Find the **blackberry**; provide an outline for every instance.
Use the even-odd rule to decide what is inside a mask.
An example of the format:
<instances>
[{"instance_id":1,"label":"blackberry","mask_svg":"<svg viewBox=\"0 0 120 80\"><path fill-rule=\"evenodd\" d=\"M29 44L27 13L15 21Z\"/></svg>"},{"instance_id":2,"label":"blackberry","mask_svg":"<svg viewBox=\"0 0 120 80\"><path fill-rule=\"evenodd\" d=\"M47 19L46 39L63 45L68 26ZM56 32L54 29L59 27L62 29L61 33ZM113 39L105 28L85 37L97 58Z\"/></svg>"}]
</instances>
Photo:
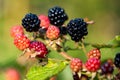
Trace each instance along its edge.
<instances>
[{"instance_id":1,"label":"blackberry","mask_svg":"<svg viewBox=\"0 0 120 80\"><path fill-rule=\"evenodd\" d=\"M91 58L89 59L88 59L85 65L86 69L91 72L96 72L100 67L100 63L101 63L99 59L95 58Z\"/></svg>"},{"instance_id":2,"label":"blackberry","mask_svg":"<svg viewBox=\"0 0 120 80\"><path fill-rule=\"evenodd\" d=\"M65 35L67 34L67 28L65 27L59 27L60 33L60 34Z\"/></svg>"},{"instance_id":3,"label":"blackberry","mask_svg":"<svg viewBox=\"0 0 120 80\"><path fill-rule=\"evenodd\" d=\"M42 58L46 57L46 56L48 53L48 51L45 44L39 41L31 41L30 46L29 44L29 48L32 52L32 50L36 52L38 52L38 54L36 54L37 57Z\"/></svg>"},{"instance_id":4,"label":"blackberry","mask_svg":"<svg viewBox=\"0 0 120 80\"><path fill-rule=\"evenodd\" d=\"M76 18L72 20L67 24L67 31L69 35L70 35L72 40L76 42L80 41L84 36L88 34L87 27L87 23L85 22L84 21L82 18Z\"/></svg>"},{"instance_id":5,"label":"blackberry","mask_svg":"<svg viewBox=\"0 0 120 80\"><path fill-rule=\"evenodd\" d=\"M96 48L91 50L87 53L88 58L95 58L100 59L101 55L101 53L99 49Z\"/></svg>"},{"instance_id":6,"label":"blackberry","mask_svg":"<svg viewBox=\"0 0 120 80\"><path fill-rule=\"evenodd\" d=\"M48 16L50 20L50 22L52 25L59 26L63 25L64 23L68 18L67 14L66 14L64 9L60 7L56 6L54 7L49 9L48 14Z\"/></svg>"},{"instance_id":7,"label":"blackberry","mask_svg":"<svg viewBox=\"0 0 120 80\"><path fill-rule=\"evenodd\" d=\"M117 53L114 59L114 63L117 68L120 68L120 53Z\"/></svg>"},{"instance_id":8,"label":"blackberry","mask_svg":"<svg viewBox=\"0 0 120 80\"><path fill-rule=\"evenodd\" d=\"M112 74L114 70L113 66L109 63L107 62L105 63L101 66L102 74Z\"/></svg>"},{"instance_id":9,"label":"blackberry","mask_svg":"<svg viewBox=\"0 0 120 80\"><path fill-rule=\"evenodd\" d=\"M78 58L73 58L70 62L70 67L73 72L78 72L82 69L82 65L83 65L81 60Z\"/></svg>"},{"instance_id":10,"label":"blackberry","mask_svg":"<svg viewBox=\"0 0 120 80\"><path fill-rule=\"evenodd\" d=\"M37 16L36 14L35 14L30 13L26 14L24 18L22 19L22 23L23 27L27 30L26 31L30 32L34 32L38 31L38 30L40 26L40 21Z\"/></svg>"}]
</instances>

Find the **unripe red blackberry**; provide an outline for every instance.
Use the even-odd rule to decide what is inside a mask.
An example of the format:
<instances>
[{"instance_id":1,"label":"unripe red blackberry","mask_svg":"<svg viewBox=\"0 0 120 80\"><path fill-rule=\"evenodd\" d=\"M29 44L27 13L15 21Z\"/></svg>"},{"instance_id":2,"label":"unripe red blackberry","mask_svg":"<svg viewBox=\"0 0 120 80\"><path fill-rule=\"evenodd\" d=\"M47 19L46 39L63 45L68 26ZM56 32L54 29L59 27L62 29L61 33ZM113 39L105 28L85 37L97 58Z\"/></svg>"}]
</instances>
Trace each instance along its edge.
<instances>
[{"instance_id":1,"label":"unripe red blackberry","mask_svg":"<svg viewBox=\"0 0 120 80\"><path fill-rule=\"evenodd\" d=\"M120 68L120 53L117 53L114 59L114 63L117 68Z\"/></svg>"},{"instance_id":2,"label":"unripe red blackberry","mask_svg":"<svg viewBox=\"0 0 120 80\"><path fill-rule=\"evenodd\" d=\"M50 26L50 28L49 26L46 32L47 39L48 38L51 40L57 39L59 37L60 33L60 31L58 27L54 26Z\"/></svg>"},{"instance_id":3,"label":"unripe red blackberry","mask_svg":"<svg viewBox=\"0 0 120 80\"><path fill-rule=\"evenodd\" d=\"M22 34L23 35L24 34L24 30L23 30L22 26L13 26L10 30L10 35L14 38L17 36L15 35Z\"/></svg>"},{"instance_id":4,"label":"unripe red blackberry","mask_svg":"<svg viewBox=\"0 0 120 80\"><path fill-rule=\"evenodd\" d=\"M96 72L100 67L100 60L96 58L91 58L89 59L88 59L85 65L85 67L86 67L88 71L92 72Z\"/></svg>"},{"instance_id":5,"label":"unripe red blackberry","mask_svg":"<svg viewBox=\"0 0 120 80\"><path fill-rule=\"evenodd\" d=\"M114 70L113 66L109 63L107 62L105 63L101 66L102 74L112 74Z\"/></svg>"},{"instance_id":6,"label":"unripe red blackberry","mask_svg":"<svg viewBox=\"0 0 120 80\"><path fill-rule=\"evenodd\" d=\"M26 14L24 18L22 20L22 24L26 31L30 32L34 32L38 31L38 30L40 26L40 21L37 16L36 14L35 14L30 13Z\"/></svg>"},{"instance_id":7,"label":"unripe red blackberry","mask_svg":"<svg viewBox=\"0 0 120 80\"><path fill-rule=\"evenodd\" d=\"M82 61L78 58L73 58L70 62L70 67L73 72L79 72L82 68Z\"/></svg>"},{"instance_id":8,"label":"unripe red blackberry","mask_svg":"<svg viewBox=\"0 0 120 80\"><path fill-rule=\"evenodd\" d=\"M16 36L14 40L14 44L18 49L23 50L29 47L30 41L25 35L20 35L20 34Z\"/></svg>"},{"instance_id":9,"label":"unripe red blackberry","mask_svg":"<svg viewBox=\"0 0 120 80\"><path fill-rule=\"evenodd\" d=\"M49 20L48 16L43 15L39 15L38 17L40 20L41 21L40 25L42 28L46 28L47 29L48 28L50 24L50 20Z\"/></svg>"},{"instance_id":10,"label":"unripe red blackberry","mask_svg":"<svg viewBox=\"0 0 120 80\"><path fill-rule=\"evenodd\" d=\"M46 57L46 55L48 52L47 48L46 48L45 44L39 41L32 41L29 46L29 49L33 51L38 52L37 57L42 58Z\"/></svg>"},{"instance_id":11,"label":"unripe red blackberry","mask_svg":"<svg viewBox=\"0 0 120 80\"><path fill-rule=\"evenodd\" d=\"M64 23L68 18L67 14L66 14L64 9L60 7L56 6L54 7L49 9L48 14L49 19L51 24L57 26L62 26Z\"/></svg>"},{"instance_id":12,"label":"unripe red blackberry","mask_svg":"<svg viewBox=\"0 0 120 80\"><path fill-rule=\"evenodd\" d=\"M80 41L82 38L88 34L87 28L87 24L88 23L84 22L84 20L80 18L76 18L72 20L67 24L67 31L69 35L70 35L72 40L76 42Z\"/></svg>"},{"instance_id":13,"label":"unripe red blackberry","mask_svg":"<svg viewBox=\"0 0 120 80\"><path fill-rule=\"evenodd\" d=\"M100 59L101 55L101 54L100 50L96 48L97 49L90 50L87 54L88 58L95 58Z\"/></svg>"}]
</instances>

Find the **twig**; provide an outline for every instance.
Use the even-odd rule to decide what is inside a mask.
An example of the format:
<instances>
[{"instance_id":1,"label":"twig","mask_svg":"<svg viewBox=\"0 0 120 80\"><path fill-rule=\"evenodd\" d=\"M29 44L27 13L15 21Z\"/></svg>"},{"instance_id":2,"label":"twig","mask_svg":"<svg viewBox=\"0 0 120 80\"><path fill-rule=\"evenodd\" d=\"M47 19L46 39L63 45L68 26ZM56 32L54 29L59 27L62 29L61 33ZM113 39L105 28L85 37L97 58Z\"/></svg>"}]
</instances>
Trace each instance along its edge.
<instances>
[{"instance_id":1,"label":"twig","mask_svg":"<svg viewBox=\"0 0 120 80\"><path fill-rule=\"evenodd\" d=\"M81 41L81 45L84 52L85 54L87 52L85 47L83 39Z\"/></svg>"},{"instance_id":2,"label":"twig","mask_svg":"<svg viewBox=\"0 0 120 80\"><path fill-rule=\"evenodd\" d=\"M65 52L60 52L61 55L65 58L69 60L71 60L73 58Z\"/></svg>"}]
</instances>

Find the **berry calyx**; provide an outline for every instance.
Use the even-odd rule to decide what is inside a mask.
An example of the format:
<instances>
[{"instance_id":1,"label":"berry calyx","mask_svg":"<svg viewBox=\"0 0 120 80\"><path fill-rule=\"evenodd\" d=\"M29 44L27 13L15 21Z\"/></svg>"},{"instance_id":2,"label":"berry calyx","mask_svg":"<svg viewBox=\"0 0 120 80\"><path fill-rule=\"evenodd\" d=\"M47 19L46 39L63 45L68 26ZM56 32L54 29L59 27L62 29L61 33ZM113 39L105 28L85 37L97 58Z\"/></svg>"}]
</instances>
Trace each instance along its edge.
<instances>
[{"instance_id":1,"label":"berry calyx","mask_svg":"<svg viewBox=\"0 0 120 80\"><path fill-rule=\"evenodd\" d=\"M70 67L73 72L79 72L82 68L82 61L78 58L73 58L70 62Z\"/></svg>"},{"instance_id":2,"label":"berry calyx","mask_svg":"<svg viewBox=\"0 0 120 80\"><path fill-rule=\"evenodd\" d=\"M88 34L87 27L87 23L85 22L84 21L82 18L76 18L72 20L67 24L67 31L69 35L70 35L72 40L76 42L80 41L82 38Z\"/></svg>"},{"instance_id":3,"label":"berry calyx","mask_svg":"<svg viewBox=\"0 0 120 80\"><path fill-rule=\"evenodd\" d=\"M50 28L49 26L46 32L47 39L48 38L51 40L57 39L59 37L60 33L60 31L58 27L54 26L50 26Z\"/></svg>"},{"instance_id":4,"label":"berry calyx","mask_svg":"<svg viewBox=\"0 0 120 80\"><path fill-rule=\"evenodd\" d=\"M114 63L117 68L120 68L120 53L117 53L114 59Z\"/></svg>"},{"instance_id":5,"label":"berry calyx","mask_svg":"<svg viewBox=\"0 0 120 80\"><path fill-rule=\"evenodd\" d=\"M40 26L40 21L37 16L36 14L35 14L30 13L26 14L24 18L22 20L22 24L26 31L30 32L34 32L38 31L38 30Z\"/></svg>"},{"instance_id":6,"label":"berry calyx","mask_svg":"<svg viewBox=\"0 0 120 80\"><path fill-rule=\"evenodd\" d=\"M14 40L14 44L18 49L23 50L29 47L30 41L25 35L17 35Z\"/></svg>"},{"instance_id":7,"label":"berry calyx","mask_svg":"<svg viewBox=\"0 0 120 80\"><path fill-rule=\"evenodd\" d=\"M54 7L49 9L48 14L49 19L51 24L57 26L62 26L64 23L68 18L67 14L66 14L64 9L60 7L56 6Z\"/></svg>"},{"instance_id":8,"label":"berry calyx","mask_svg":"<svg viewBox=\"0 0 120 80\"><path fill-rule=\"evenodd\" d=\"M14 38L17 36L15 35L22 34L23 35L24 34L24 30L23 30L22 26L13 26L10 30L10 35Z\"/></svg>"},{"instance_id":9,"label":"berry calyx","mask_svg":"<svg viewBox=\"0 0 120 80\"><path fill-rule=\"evenodd\" d=\"M90 50L87 54L88 59L91 58L95 58L100 59L101 55L101 54L100 50L96 48L97 49Z\"/></svg>"},{"instance_id":10,"label":"berry calyx","mask_svg":"<svg viewBox=\"0 0 120 80\"><path fill-rule=\"evenodd\" d=\"M39 54L36 54L37 57L42 58L46 57L46 56L48 53L48 51L44 43L43 43L39 41L31 41L30 46L29 44L29 49L32 51L34 51L38 53Z\"/></svg>"},{"instance_id":11,"label":"berry calyx","mask_svg":"<svg viewBox=\"0 0 120 80\"><path fill-rule=\"evenodd\" d=\"M101 66L102 74L112 74L114 70L113 66L109 63L107 62L105 63Z\"/></svg>"},{"instance_id":12,"label":"berry calyx","mask_svg":"<svg viewBox=\"0 0 120 80\"><path fill-rule=\"evenodd\" d=\"M89 59L88 59L85 65L85 67L86 67L88 71L92 72L96 72L100 67L100 60L96 58L91 58Z\"/></svg>"},{"instance_id":13,"label":"berry calyx","mask_svg":"<svg viewBox=\"0 0 120 80\"><path fill-rule=\"evenodd\" d=\"M40 27L48 29L46 28L48 28L50 24L50 20L49 20L48 16L43 15L39 15L38 17L41 21Z\"/></svg>"}]
</instances>

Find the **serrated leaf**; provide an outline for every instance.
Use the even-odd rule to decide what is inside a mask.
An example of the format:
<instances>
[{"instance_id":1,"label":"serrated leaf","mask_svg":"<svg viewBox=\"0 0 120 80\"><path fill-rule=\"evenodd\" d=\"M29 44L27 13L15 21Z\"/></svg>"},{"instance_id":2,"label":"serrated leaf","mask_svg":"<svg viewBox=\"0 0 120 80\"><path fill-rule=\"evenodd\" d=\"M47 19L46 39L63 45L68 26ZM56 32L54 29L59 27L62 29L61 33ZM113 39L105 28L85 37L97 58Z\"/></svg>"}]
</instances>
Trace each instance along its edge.
<instances>
[{"instance_id":1,"label":"serrated leaf","mask_svg":"<svg viewBox=\"0 0 120 80\"><path fill-rule=\"evenodd\" d=\"M67 65L68 63L66 61L62 61L50 59L48 60L48 64L44 66L35 65L31 67L26 76L28 80L44 80L48 79L53 76L57 74L63 70Z\"/></svg>"}]
</instances>

